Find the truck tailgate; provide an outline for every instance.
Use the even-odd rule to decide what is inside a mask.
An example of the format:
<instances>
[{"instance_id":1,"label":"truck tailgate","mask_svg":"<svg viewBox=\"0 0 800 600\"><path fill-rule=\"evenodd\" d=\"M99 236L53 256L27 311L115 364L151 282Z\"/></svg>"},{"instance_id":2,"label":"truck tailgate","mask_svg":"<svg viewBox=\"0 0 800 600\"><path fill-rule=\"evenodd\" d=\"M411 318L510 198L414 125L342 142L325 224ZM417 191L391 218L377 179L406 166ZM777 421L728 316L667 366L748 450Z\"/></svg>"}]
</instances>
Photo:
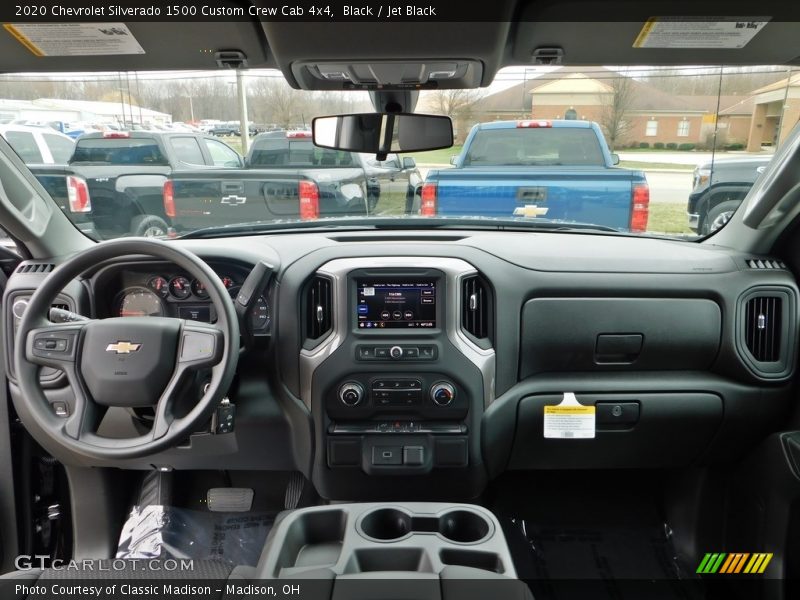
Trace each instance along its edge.
<instances>
[{"instance_id":1,"label":"truck tailgate","mask_svg":"<svg viewBox=\"0 0 800 600\"><path fill-rule=\"evenodd\" d=\"M363 172L359 169L257 169L183 171L174 173L172 178L175 212L173 222L178 231L211 226L259 221L298 218L300 209L299 194L299 182L303 180L313 183L317 186L319 197L319 210L321 217L342 214L365 214L365 194L362 190ZM355 201L350 201L344 193L349 185L358 191Z\"/></svg>"},{"instance_id":2,"label":"truck tailgate","mask_svg":"<svg viewBox=\"0 0 800 600\"><path fill-rule=\"evenodd\" d=\"M438 173L437 212L443 215L482 215L500 217L514 216L515 209L534 206L547 211L537 217L549 220L569 221L618 227L620 223L628 223L630 218L632 185L634 180L644 180L639 172L622 169L608 169L601 167L569 168L547 167L471 167L462 169L443 170Z\"/></svg>"}]
</instances>

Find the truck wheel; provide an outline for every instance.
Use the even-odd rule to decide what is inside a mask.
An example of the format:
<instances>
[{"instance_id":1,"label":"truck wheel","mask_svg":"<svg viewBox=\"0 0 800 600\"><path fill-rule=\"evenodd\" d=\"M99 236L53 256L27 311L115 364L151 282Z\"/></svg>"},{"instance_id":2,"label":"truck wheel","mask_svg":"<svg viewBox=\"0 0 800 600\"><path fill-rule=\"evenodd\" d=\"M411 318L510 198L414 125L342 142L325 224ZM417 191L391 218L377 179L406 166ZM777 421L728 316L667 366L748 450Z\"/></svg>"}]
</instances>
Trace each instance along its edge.
<instances>
[{"instance_id":1,"label":"truck wheel","mask_svg":"<svg viewBox=\"0 0 800 600\"><path fill-rule=\"evenodd\" d=\"M702 231L704 235L710 234L724 226L729 220L741 203L741 200L732 200L719 203L709 211L703 223Z\"/></svg>"},{"instance_id":2,"label":"truck wheel","mask_svg":"<svg viewBox=\"0 0 800 600\"><path fill-rule=\"evenodd\" d=\"M165 237L168 232L168 224L160 217L153 215L138 215L131 220L131 234L135 236L146 237Z\"/></svg>"}]
</instances>

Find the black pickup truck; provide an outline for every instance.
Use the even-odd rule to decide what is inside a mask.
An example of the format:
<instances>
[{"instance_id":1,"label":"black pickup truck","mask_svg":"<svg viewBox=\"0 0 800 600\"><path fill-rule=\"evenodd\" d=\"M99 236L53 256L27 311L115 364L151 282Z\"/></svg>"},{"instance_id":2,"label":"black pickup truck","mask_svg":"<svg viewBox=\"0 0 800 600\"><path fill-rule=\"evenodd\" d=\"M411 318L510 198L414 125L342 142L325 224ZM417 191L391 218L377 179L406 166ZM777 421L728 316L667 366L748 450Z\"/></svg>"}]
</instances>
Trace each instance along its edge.
<instances>
[{"instance_id":1,"label":"black pickup truck","mask_svg":"<svg viewBox=\"0 0 800 600\"><path fill-rule=\"evenodd\" d=\"M693 172L693 189L688 199L687 212L690 228L700 234L707 235L726 224L773 156L756 156L745 158L724 158L698 165Z\"/></svg>"},{"instance_id":2,"label":"black pickup truck","mask_svg":"<svg viewBox=\"0 0 800 600\"><path fill-rule=\"evenodd\" d=\"M379 214L403 214L411 212L416 188L422 179L413 159L390 154L385 161L376 161L373 156L319 148L313 145L310 131L276 131L261 134L255 137L242 169L207 169L174 171L164 186L164 211L177 233L209 226L282 219L313 219L329 216Z\"/></svg>"},{"instance_id":3,"label":"black pickup truck","mask_svg":"<svg viewBox=\"0 0 800 600\"><path fill-rule=\"evenodd\" d=\"M169 227L163 201L164 182L173 174L190 168L194 172L204 169L229 169L243 166L243 160L237 152L219 140L207 135L184 132L135 131L86 134L77 140L74 152L67 165L32 165L31 171L63 209L82 230L96 238L105 239L129 235L160 237L167 235Z\"/></svg>"}]
</instances>

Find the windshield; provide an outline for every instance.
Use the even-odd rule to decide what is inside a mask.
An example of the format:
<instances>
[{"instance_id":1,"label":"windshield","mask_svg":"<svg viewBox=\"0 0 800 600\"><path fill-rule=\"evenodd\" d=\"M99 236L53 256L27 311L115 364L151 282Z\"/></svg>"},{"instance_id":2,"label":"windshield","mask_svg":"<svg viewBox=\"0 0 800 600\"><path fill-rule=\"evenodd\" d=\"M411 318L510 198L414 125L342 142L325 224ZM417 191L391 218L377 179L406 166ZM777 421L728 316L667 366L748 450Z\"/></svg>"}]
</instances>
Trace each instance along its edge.
<instances>
[{"instance_id":1,"label":"windshield","mask_svg":"<svg viewBox=\"0 0 800 600\"><path fill-rule=\"evenodd\" d=\"M6 108L0 117L1 132L77 228L97 240L133 235L172 237L199 235L234 235L240 231L296 227L445 227L594 228L610 233L666 236L684 240L700 239L724 227L797 122L796 111L783 110L800 96L800 70L770 65L742 67L627 67L598 65L581 67L511 67L501 70L490 87L474 90L430 90L420 92L414 111L451 117L455 145L441 150L376 156L314 146L311 130L314 117L374 111L368 93L361 91L308 92L291 88L277 70L195 72L12 74L0 76Z\"/></svg>"}]
</instances>

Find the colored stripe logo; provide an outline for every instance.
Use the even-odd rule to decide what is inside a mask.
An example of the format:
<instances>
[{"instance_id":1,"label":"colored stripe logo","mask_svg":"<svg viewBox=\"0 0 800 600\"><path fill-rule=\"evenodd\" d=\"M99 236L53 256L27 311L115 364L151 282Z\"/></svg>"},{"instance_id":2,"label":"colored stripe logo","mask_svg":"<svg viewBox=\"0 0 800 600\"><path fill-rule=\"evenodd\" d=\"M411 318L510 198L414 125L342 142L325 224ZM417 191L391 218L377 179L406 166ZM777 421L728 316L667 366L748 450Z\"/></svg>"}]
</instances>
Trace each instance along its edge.
<instances>
[{"instance_id":1,"label":"colored stripe logo","mask_svg":"<svg viewBox=\"0 0 800 600\"><path fill-rule=\"evenodd\" d=\"M699 574L763 574L771 560L774 553L706 553L696 571Z\"/></svg>"}]
</instances>

